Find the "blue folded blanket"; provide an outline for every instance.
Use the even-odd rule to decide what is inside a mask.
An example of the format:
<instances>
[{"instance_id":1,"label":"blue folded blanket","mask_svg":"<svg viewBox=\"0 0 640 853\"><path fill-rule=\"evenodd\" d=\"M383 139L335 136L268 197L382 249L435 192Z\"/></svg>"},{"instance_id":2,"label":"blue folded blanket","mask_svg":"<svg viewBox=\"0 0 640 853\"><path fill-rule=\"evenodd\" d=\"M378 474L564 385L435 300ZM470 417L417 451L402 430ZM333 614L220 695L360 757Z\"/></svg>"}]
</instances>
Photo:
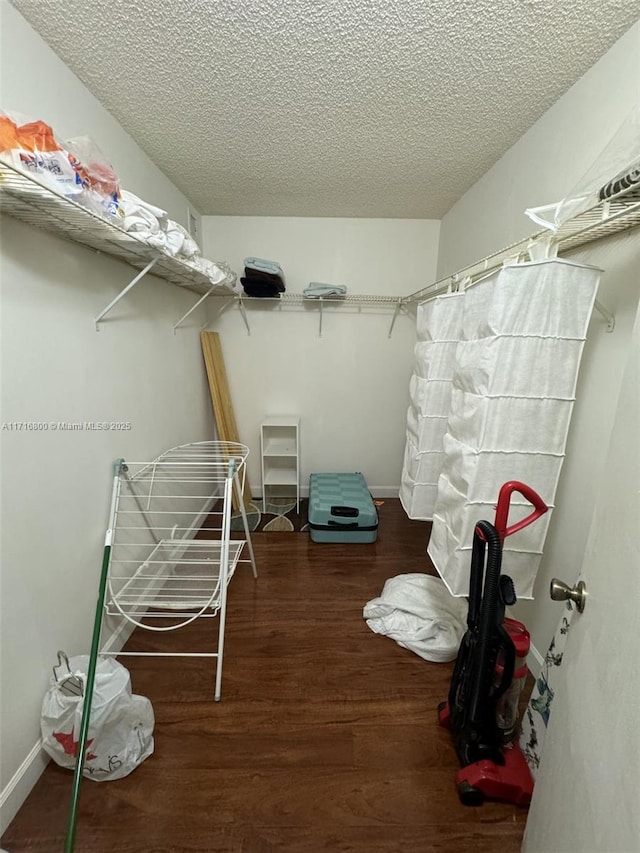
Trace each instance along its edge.
<instances>
[{"instance_id":1,"label":"blue folded blanket","mask_svg":"<svg viewBox=\"0 0 640 853\"><path fill-rule=\"evenodd\" d=\"M278 262L254 257L248 257L244 259L244 266L256 270L283 277L283 271Z\"/></svg>"},{"instance_id":2,"label":"blue folded blanket","mask_svg":"<svg viewBox=\"0 0 640 853\"><path fill-rule=\"evenodd\" d=\"M303 292L303 295L308 298L321 298L332 297L337 298L346 296L347 288L341 285L335 285L318 282L310 282Z\"/></svg>"}]
</instances>

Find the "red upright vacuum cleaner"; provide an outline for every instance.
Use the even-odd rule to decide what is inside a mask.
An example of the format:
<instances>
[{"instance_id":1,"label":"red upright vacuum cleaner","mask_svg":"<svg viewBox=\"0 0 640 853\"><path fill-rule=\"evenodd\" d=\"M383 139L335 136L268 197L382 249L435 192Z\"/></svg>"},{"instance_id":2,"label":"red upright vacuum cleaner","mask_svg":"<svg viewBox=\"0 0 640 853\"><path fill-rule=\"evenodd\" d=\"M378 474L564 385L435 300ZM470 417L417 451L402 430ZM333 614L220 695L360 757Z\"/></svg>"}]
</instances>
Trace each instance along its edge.
<instances>
[{"instance_id":1,"label":"red upright vacuum cleaner","mask_svg":"<svg viewBox=\"0 0 640 853\"><path fill-rule=\"evenodd\" d=\"M460 646L447 700L438 706L439 723L451 729L461 767L456 777L459 798L464 805L480 805L487 797L526 806L530 802L533 790L533 778L515 737L518 717L518 697L526 676L525 659L530 647L530 638L524 624L505 617L505 608L517 602L512 578L501 573L502 545L505 538L529 525L546 512L548 507L534 490L519 481L509 481L500 488L494 524L483 520L476 523L472 552L467 629ZM533 505L534 511L524 519L507 527L511 495L517 491Z\"/></svg>"}]
</instances>

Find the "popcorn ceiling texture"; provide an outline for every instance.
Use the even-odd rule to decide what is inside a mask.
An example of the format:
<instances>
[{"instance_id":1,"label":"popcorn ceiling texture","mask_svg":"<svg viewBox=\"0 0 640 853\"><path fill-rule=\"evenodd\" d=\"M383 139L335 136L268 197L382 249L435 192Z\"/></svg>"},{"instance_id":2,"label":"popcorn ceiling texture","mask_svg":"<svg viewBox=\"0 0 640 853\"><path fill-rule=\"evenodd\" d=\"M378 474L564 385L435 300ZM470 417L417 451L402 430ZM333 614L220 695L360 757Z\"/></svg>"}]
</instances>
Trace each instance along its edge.
<instances>
[{"instance_id":1,"label":"popcorn ceiling texture","mask_svg":"<svg viewBox=\"0 0 640 853\"><path fill-rule=\"evenodd\" d=\"M358 0L97 0L84 0L79 8L65 0L10 0L40 34L202 214L238 215L438 218L639 18L639 0Z\"/></svg>"}]
</instances>

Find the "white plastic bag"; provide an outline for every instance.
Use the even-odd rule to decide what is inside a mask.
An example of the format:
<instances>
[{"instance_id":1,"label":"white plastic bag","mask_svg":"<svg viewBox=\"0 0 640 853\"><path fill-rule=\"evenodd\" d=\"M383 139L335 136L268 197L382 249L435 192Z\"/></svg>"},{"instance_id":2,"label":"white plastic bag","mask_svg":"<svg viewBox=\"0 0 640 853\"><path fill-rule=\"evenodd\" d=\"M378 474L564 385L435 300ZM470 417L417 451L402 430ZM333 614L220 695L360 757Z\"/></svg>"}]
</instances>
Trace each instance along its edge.
<instances>
[{"instance_id":1,"label":"white plastic bag","mask_svg":"<svg viewBox=\"0 0 640 853\"><path fill-rule=\"evenodd\" d=\"M10 114L0 110L0 158L20 170L30 175L49 189L75 199L82 191L82 183L79 175L69 159L69 153L58 141L52 128L42 120L32 120L25 116L15 113Z\"/></svg>"},{"instance_id":2,"label":"white plastic bag","mask_svg":"<svg viewBox=\"0 0 640 853\"><path fill-rule=\"evenodd\" d=\"M118 177L98 146L90 137L84 136L66 140L65 145L71 163L81 182L83 191L76 200L91 211L121 225L124 217L121 201L121 191Z\"/></svg>"},{"instance_id":3,"label":"white plastic bag","mask_svg":"<svg viewBox=\"0 0 640 853\"><path fill-rule=\"evenodd\" d=\"M85 762L83 775L96 781L114 780L127 775L154 752L153 730L155 717L149 699L131 693L130 676L126 668L111 658L99 658L97 663ZM70 695L62 689L62 683L52 677L50 686L43 700L41 720L41 729L44 749L60 766L73 769L75 765L83 708L83 697ZM69 663L71 671L85 686L89 662L89 656L83 655L70 658Z\"/></svg>"}]
</instances>

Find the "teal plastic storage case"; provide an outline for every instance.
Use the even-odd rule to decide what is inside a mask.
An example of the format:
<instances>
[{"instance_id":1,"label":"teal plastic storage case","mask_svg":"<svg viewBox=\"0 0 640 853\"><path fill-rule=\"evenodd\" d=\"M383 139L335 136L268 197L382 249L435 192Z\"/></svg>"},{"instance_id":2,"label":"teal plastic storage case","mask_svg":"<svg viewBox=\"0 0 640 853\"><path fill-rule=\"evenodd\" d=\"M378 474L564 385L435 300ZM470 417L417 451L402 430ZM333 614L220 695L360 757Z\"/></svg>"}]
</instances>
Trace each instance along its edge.
<instances>
[{"instance_id":1,"label":"teal plastic storage case","mask_svg":"<svg viewBox=\"0 0 640 853\"><path fill-rule=\"evenodd\" d=\"M310 475L309 504L308 518L311 539L315 542L334 543L371 543L377 539L378 515L364 477L361 473L323 473Z\"/></svg>"}]
</instances>

